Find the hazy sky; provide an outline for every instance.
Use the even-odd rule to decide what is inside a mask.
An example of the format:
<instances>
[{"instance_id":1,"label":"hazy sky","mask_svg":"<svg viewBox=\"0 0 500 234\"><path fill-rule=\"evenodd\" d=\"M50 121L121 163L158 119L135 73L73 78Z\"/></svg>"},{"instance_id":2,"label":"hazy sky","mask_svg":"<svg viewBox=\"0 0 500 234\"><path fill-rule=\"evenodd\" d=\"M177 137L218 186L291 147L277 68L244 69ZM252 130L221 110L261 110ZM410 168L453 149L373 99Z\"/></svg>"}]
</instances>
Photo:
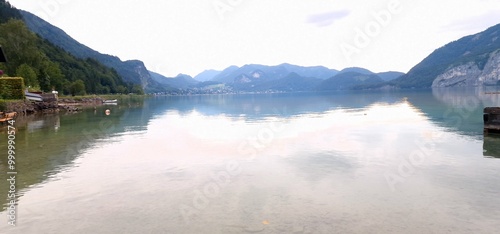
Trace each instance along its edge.
<instances>
[{"instance_id":1,"label":"hazy sky","mask_svg":"<svg viewBox=\"0 0 500 234\"><path fill-rule=\"evenodd\" d=\"M212 0L41 0L34 1L19 0L9 0L15 7L32 12L65 31L78 41L100 52L118 56L123 60L136 59L144 61L148 69L170 77L182 73L193 76L206 69L223 69L231 65L242 65L252 63L275 65L285 62L305 66L320 65L337 69L355 66L365 67L375 72L393 70L406 72L434 50L463 36L479 32L500 22L500 0L421 0L417 1L403 0L373 0L369 1L351 0Z\"/></svg>"}]
</instances>

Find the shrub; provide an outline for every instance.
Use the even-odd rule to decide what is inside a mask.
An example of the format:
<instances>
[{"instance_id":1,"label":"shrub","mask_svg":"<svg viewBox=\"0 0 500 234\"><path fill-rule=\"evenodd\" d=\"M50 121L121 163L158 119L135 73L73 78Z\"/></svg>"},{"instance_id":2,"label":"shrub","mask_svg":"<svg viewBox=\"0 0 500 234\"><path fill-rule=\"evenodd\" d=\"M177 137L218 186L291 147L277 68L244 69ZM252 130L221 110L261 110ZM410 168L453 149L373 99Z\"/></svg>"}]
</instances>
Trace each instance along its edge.
<instances>
[{"instance_id":1,"label":"shrub","mask_svg":"<svg viewBox=\"0 0 500 234\"><path fill-rule=\"evenodd\" d=\"M7 100L18 99L24 99L24 83L23 78L19 77L7 77L5 78L0 78L0 97Z\"/></svg>"}]
</instances>

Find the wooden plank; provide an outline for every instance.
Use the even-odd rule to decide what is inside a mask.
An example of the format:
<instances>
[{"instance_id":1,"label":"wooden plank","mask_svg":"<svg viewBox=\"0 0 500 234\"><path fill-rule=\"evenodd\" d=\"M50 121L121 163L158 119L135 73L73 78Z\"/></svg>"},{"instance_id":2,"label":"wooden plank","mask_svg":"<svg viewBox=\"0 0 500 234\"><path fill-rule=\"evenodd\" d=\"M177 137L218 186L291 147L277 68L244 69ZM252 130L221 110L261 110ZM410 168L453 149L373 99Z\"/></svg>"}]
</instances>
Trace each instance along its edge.
<instances>
[{"instance_id":1,"label":"wooden plank","mask_svg":"<svg viewBox=\"0 0 500 234\"><path fill-rule=\"evenodd\" d=\"M500 114L500 107L486 107L483 112L486 114Z\"/></svg>"},{"instance_id":2,"label":"wooden plank","mask_svg":"<svg viewBox=\"0 0 500 234\"><path fill-rule=\"evenodd\" d=\"M484 129L499 130L500 130L500 125L486 125L485 124Z\"/></svg>"}]
</instances>

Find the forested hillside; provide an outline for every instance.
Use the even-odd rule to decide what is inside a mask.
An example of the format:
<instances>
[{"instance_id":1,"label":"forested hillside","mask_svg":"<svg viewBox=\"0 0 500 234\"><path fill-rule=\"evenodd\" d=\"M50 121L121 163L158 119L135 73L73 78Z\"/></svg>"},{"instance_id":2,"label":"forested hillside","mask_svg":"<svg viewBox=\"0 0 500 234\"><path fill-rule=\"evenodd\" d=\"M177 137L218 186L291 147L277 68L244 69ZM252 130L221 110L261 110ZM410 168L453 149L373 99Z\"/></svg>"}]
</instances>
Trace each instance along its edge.
<instances>
[{"instance_id":1,"label":"forested hillside","mask_svg":"<svg viewBox=\"0 0 500 234\"><path fill-rule=\"evenodd\" d=\"M54 90L67 94L79 95L88 94L129 93L129 92L142 93L142 88L138 85L126 84L114 69L105 66L99 62L90 58L84 59L77 58L62 49L43 39L29 30L21 19L21 15L18 10L12 7L9 3L4 0L0 0L0 44L8 59L8 63L0 64L0 69L4 71L6 76L19 76L25 78L25 85L31 89L40 90L48 92Z\"/></svg>"},{"instance_id":2,"label":"forested hillside","mask_svg":"<svg viewBox=\"0 0 500 234\"><path fill-rule=\"evenodd\" d=\"M121 61L118 57L98 52L79 42L66 33L61 29L51 24L31 13L21 10L20 12L24 22L30 30L58 47L62 48L70 54L81 59L91 58L103 64L108 67L115 69L117 73L125 82L139 85L145 89L148 93L165 91L171 87L164 87L153 80L145 65L142 61L138 60Z\"/></svg>"}]
</instances>

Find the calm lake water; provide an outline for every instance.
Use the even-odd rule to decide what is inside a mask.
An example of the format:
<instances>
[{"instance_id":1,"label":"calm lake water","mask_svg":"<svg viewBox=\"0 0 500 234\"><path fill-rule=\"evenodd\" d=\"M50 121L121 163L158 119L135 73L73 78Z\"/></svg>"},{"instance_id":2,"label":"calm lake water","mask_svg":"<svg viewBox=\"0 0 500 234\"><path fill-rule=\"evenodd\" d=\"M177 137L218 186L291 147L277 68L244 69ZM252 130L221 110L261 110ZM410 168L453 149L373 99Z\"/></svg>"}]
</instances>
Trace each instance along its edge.
<instances>
[{"instance_id":1,"label":"calm lake water","mask_svg":"<svg viewBox=\"0 0 500 234\"><path fill-rule=\"evenodd\" d=\"M500 227L500 138L483 137L482 107L500 105L500 95L486 95L482 89L369 93L225 95L180 97L158 97L112 106L101 107L74 114L56 114L17 120L16 153L18 206L16 228L8 225L7 206L4 202L0 218L0 233L303 233L497 233ZM2 201L6 201L8 194L6 154L2 153L0 181ZM2 126L0 149L7 152L7 131ZM105 115L105 109L111 109L111 115Z\"/></svg>"}]
</instances>

